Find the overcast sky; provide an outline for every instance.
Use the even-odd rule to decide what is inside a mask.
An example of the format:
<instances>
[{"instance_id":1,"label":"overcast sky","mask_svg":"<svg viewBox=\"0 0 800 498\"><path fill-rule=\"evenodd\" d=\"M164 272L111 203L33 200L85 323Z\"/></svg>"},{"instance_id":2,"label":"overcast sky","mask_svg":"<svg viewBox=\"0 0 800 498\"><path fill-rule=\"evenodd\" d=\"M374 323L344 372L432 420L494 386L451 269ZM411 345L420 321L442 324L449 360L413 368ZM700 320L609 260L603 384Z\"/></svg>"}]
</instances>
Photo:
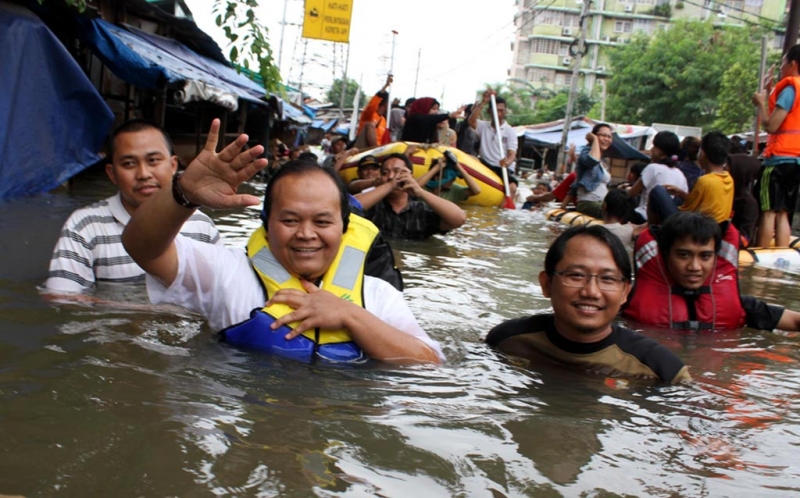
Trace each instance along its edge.
<instances>
[{"instance_id":1,"label":"overcast sky","mask_svg":"<svg viewBox=\"0 0 800 498\"><path fill-rule=\"evenodd\" d=\"M513 18L517 8L514 0L353 0L348 77L362 83L366 93L371 96L382 86L390 69L393 38L394 42L393 72L395 76L391 95L403 100L414 95L418 55L421 51L416 97L432 96L440 100L444 109L451 110L475 100L477 91L482 91L487 83L500 83L506 81L512 60ZM320 98L329 87L334 77L332 60L336 58L336 77L341 77L348 46L324 41L309 39L306 45L301 35L304 0L288 0L281 63L282 78L296 87L302 75L303 91ZM269 30L270 41L277 61L280 42L284 0L259 0L259 19ZM186 0L199 27L213 37L227 54L227 41L222 31L215 26L209 0ZM306 64L302 65L304 47L306 51Z\"/></svg>"}]
</instances>

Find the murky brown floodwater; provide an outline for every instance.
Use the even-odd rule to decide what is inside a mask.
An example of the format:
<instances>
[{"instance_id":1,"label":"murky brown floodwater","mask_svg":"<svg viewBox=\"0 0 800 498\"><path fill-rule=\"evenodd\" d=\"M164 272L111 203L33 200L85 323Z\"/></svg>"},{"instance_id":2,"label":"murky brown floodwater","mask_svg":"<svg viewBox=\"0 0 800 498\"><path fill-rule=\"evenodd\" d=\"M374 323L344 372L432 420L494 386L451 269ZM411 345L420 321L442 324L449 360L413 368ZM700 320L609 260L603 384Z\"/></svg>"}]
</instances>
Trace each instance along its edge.
<instances>
[{"instance_id":1,"label":"murky brown floodwater","mask_svg":"<svg viewBox=\"0 0 800 498\"><path fill-rule=\"evenodd\" d=\"M108 305L55 305L42 299L36 288L45 278L49 257L60 226L73 209L113 192L104 178L88 176L69 195L64 192L3 204L0 214L0 493L30 496L389 496L393 497L608 496L793 496L800 492L800 466L795 459L800 441L800 336L749 331L698 335L648 331L690 363L696 381L692 386L607 388L601 379L562 371L521 369L497 356L480 342L483 333L502 320L548 308L535 282L548 244L563 227L545 222L540 214L470 207L468 225L447 236L416 243L395 243L407 283L406 297L425 328L443 344L449 362L442 366L323 369L219 345L199 318L180 310L150 307L143 288L100 287L96 292ZM766 268L747 268L742 273L744 290L800 310L797 274ZM256 209L246 213L214 213L230 244L241 246L258 217Z\"/></svg>"}]
</instances>

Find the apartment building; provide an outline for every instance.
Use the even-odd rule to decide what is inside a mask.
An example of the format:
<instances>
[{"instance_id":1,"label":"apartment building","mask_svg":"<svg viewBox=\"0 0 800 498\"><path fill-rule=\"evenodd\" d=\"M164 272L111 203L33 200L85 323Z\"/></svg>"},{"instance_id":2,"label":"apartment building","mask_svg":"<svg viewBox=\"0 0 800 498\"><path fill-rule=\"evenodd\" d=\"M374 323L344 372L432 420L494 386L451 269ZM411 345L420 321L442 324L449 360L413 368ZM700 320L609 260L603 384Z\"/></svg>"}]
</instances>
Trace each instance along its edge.
<instances>
[{"instance_id":1,"label":"apartment building","mask_svg":"<svg viewBox=\"0 0 800 498\"><path fill-rule=\"evenodd\" d=\"M668 30L674 19L709 19L716 24L743 25L749 21L762 23L769 19L782 22L789 6L786 0L593 0L588 13L584 55L581 61L578 86L590 93L594 91L595 85L611 76L611 69L608 65L607 53L609 48L628 42L638 31L652 36L659 30ZM578 37L580 33L580 16L583 0L518 0L518 11L515 17L515 40L513 48L513 63L509 73L511 81L526 82L531 87L548 88L557 91L571 85L574 63ZM783 35L776 35L773 48L780 49L783 42Z\"/></svg>"}]
</instances>

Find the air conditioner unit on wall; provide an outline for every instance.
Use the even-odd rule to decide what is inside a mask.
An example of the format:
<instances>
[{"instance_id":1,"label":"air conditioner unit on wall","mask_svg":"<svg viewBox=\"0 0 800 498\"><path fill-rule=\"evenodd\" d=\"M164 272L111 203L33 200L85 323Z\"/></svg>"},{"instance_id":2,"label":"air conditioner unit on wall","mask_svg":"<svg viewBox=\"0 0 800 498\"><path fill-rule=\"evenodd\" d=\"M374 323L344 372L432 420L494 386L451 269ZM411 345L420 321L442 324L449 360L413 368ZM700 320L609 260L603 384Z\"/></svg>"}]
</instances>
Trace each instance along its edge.
<instances>
[{"instance_id":1,"label":"air conditioner unit on wall","mask_svg":"<svg viewBox=\"0 0 800 498\"><path fill-rule=\"evenodd\" d=\"M610 37L608 36L603 36L602 39L603 42L608 42L610 41Z\"/></svg>"},{"instance_id":2,"label":"air conditioner unit on wall","mask_svg":"<svg viewBox=\"0 0 800 498\"><path fill-rule=\"evenodd\" d=\"M568 56L566 56L562 58L562 65L568 66L569 65L572 63L572 58Z\"/></svg>"},{"instance_id":3,"label":"air conditioner unit on wall","mask_svg":"<svg viewBox=\"0 0 800 498\"><path fill-rule=\"evenodd\" d=\"M571 36L572 34L572 29L569 27L564 27L562 30L562 35L565 36Z\"/></svg>"},{"instance_id":4,"label":"air conditioner unit on wall","mask_svg":"<svg viewBox=\"0 0 800 498\"><path fill-rule=\"evenodd\" d=\"M632 12L633 10L633 5L626 5L624 10L626 11L624 12Z\"/></svg>"}]
</instances>

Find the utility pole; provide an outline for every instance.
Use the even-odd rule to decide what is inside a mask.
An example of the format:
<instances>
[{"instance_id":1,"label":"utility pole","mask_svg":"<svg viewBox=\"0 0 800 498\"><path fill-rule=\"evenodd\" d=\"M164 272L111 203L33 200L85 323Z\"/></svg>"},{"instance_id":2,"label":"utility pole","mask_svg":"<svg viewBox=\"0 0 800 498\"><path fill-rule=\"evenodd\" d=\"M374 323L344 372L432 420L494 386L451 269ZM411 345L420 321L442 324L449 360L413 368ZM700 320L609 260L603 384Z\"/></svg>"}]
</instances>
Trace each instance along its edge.
<instances>
[{"instance_id":1,"label":"utility pole","mask_svg":"<svg viewBox=\"0 0 800 498\"><path fill-rule=\"evenodd\" d=\"M574 104L577 94L577 88L583 53L585 46L585 39L587 27L587 18L591 0L583 0L580 17L580 31L577 46L577 52L574 56L572 77L565 116L561 144L561 164L566 165L567 161L568 149L567 145L568 135L571 128L572 115Z\"/></svg>"},{"instance_id":2,"label":"utility pole","mask_svg":"<svg viewBox=\"0 0 800 498\"><path fill-rule=\"evenodd\" d=\"M301 101L303 98L303 94L302 90L303 84L304 69L305 65L307 49L308 39L304 39L304 45L302 58L300 72L300 76L299 80L298 89L301 95Z\"/></svg>"},{"instance_id":3,"label":"utility pole","mask_svg":"<svg viewBox=\"0 0 800 498\"><path fill-rule=\"evenodd\" d=\"M790 48L797 43L798 36L798 32L800 29L800 0L791 0L786 29L783 49L783 53L786 54Z\"/></svg>"},{"instance_id":4,"label":"utility pole","mask_svg":"<svg viewBox=\"0 0 800 498\"><path fill-rule=\"evenodd\" d=\"M416 98L419 72L420 63L421 55L421 47L418 51L418 57L416 71L414 87L414 91L412 97Z\"/></svg>"},{"instance_id":5,"label":"utility pole","mask_svg":"<svg viewBox=\"0 0 800 498\"><path fill-rule=\"evenodd\" d=\"M284 5L280 36L278 54L278 58L277 62L278 66L278 70L281 71L282 67L281 67L283 47L284 36L285 32L286 20L286 13L288 4L288 0L284 0Z\"/></svg>"},{"instance_id":6,"label":"utility pole","mask_svg":"<svg viewBox=\"0 0 800 498\"><path fill-rule=\"evenodd\" d=\"M344 102L346 94L348 73L349 60L350 50L350 45L348 42L347 47L347 51L344 68L344 75L342 80L340 98L340 108L339 115L340 113L340 118L344 119L344 111L343 113L344 106Z\"/></svg>"}]
</instances>

